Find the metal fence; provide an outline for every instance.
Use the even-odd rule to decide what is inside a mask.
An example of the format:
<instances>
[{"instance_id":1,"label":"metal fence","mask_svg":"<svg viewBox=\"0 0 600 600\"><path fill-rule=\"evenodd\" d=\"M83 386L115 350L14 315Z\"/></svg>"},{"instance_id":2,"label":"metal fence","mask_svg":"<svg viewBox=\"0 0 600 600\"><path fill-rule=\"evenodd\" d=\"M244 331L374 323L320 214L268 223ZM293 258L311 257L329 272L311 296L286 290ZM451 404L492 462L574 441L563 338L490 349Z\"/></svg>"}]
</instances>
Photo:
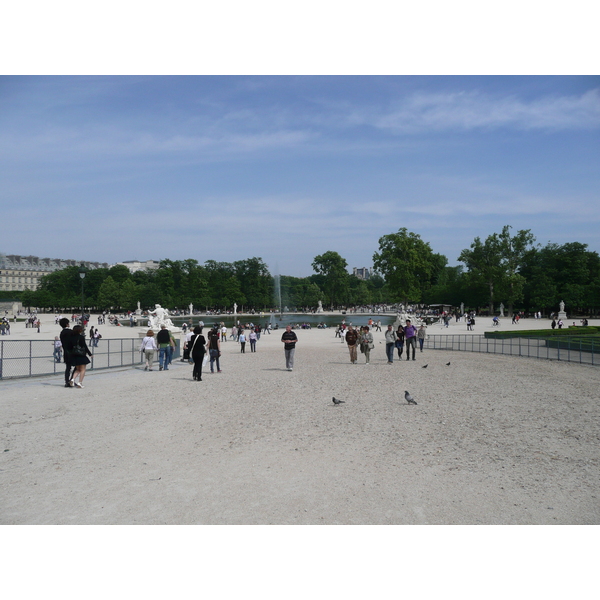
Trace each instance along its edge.
<instances>
[{"instance_id":1,"label":"metal fence","mask_svg":"<svg viewBox=\"0 0 600 600\"><path fill-rule=\"evenodd\" d=\"M600 352L600 345L592 340L585 340L580 337L565 337L546 339L531 337L517 337L505 339L499 339L487 338L482 335L464 335L428 335L425 342L425 347L429 349L474 352L509 355L549 360L557 360L591 365L596 366L600 365L600 357L595 359L595 354Z\"/></svg>"},{"instance_id":2,"label":"metal fence","mask_svg":"<svg viewBox=\"0 0 600 600\"><path fill-rule=\"evenodd\" d=\"M64 374L65 366L61 355L58 361L54 354L54 340L0 340L0 379L5 379ZM137 365L144 361L140 351L141 339L130 339L112 339L100 340L97 347L89 347L92 354L87 370L96 370ZM179 358L179 340L176 340L177 347L174 352L173 358Z\"/></svg>"}]
</instances>

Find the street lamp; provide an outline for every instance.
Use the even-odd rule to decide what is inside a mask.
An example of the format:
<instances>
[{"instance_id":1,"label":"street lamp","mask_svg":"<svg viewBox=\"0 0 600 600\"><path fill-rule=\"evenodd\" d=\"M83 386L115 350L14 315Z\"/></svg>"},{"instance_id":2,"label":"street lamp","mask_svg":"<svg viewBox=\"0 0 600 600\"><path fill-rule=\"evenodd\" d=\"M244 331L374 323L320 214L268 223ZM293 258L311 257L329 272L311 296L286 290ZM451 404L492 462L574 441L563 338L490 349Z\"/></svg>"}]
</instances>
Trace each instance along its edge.
<instances>
[{"instance_id":1,"label":"street lamp","mask_svg":"<svg viewBox=\"0 0 600 600\"><path fill-rule=\"evenodd\" d=\"M81 315L81 321L82 329L84 326L84 279L86 275L87 270L82 262L79 269L79 275L81 279L81 289L82 299L81 308L82 306Z\"/></svg>"}]
</instances>

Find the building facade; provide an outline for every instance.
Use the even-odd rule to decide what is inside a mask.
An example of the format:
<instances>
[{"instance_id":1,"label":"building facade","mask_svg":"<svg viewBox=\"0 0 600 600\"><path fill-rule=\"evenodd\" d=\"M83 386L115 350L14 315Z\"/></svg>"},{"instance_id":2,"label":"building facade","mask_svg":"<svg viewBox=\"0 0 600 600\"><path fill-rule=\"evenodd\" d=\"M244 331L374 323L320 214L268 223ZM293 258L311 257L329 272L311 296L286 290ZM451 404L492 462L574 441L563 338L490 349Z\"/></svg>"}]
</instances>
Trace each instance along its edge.
<instances>
[{"instance_id":1,"label":"building facade","mask_svg":"<svg viewBox=\"0 0 600 600\"><path fill-rule=\"evenodd\" d=\"M107 263L103 263L62 259L41 258L34 256L27 256L0 254L0 291L17 291L30 290L34 291L38 289L41 277L51 272L73 266L79 267L82 263L88 269L107 268L111 266Z\"/></svg>"},{"instance_id":2,"label":"building facade","mask_svg":"<svg viewBox=\"0 0 600 600\"><path fill-rule=\"evenodd\" d=\"M154 260L140 261L134 260L132 261L127 261L116 263L118 265L124 265L129 269L131 273L141 270L152 269L158 269L160 262Z\"/></svg>"},{"instance_id":3,"label":"building facade","mask_svg":"<svg viewBox=\"0 0 600 600\"><path fill-rule=\"evenodd\" d=\"M354 267L353 270L353 275L362 280L366 280L370 278L370 270L367 268L358 268Z\"/></svg>"}]
</instances>

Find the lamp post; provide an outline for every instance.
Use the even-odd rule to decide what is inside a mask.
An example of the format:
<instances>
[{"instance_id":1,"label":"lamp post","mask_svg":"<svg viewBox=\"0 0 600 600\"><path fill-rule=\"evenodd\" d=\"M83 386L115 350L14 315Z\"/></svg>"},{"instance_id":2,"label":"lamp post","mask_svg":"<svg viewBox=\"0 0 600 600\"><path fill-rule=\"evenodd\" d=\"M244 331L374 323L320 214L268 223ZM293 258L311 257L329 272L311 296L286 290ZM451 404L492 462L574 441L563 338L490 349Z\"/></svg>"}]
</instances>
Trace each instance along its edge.
<instances>
[{"instance_id":1,"label":"lamp post","mask_svg":"<svg viewBox=\"0 0 600 600\"><path fill-rule=\"evenodd\" d=\"M82 299L81 308L82 306L81 315L81 321L82 329L84 326L84 279L86 275L87 270L82 262L79 269L79 275L81 279L81 289Z\"/></svg>"}]
</instances>

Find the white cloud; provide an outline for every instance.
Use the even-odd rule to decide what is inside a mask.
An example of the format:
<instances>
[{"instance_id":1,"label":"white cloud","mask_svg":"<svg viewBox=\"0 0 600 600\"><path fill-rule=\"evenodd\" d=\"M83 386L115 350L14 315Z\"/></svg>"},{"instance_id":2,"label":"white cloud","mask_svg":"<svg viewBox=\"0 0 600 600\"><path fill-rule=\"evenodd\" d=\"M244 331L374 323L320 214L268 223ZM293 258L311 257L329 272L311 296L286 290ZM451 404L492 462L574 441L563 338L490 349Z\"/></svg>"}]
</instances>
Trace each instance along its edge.
<instances>
[{"instance_id":1,"label":"white cloud","mask_svg":"<svg viewBox=\"0 0 600 600\"><path fill-rule=\"evenodd\" d=\"M509 127L525 130L538 129L558 130L571 129L592 129L600 126L600 89L593 89L579 96L551 96L528 101L519 99L515 96L497 97L475 92L468 92L428 94L421 93L410 96L387 111L381 110L354 110L348 117L348 122L355 124L369 124L379 129L398 134L409 134L450 130L467 130Z\"/></svg>"}]
</instances>

